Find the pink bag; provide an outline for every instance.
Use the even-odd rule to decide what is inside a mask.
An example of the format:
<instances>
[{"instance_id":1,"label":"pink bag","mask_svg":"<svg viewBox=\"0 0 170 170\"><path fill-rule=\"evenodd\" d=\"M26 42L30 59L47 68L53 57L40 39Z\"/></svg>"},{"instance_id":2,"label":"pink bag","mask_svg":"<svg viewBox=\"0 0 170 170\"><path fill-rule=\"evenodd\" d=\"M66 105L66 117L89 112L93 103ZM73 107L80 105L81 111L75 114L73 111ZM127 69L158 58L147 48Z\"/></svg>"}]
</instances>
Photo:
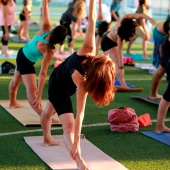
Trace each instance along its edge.
<instances>
[{"instance_id":1,"label":"pink bag","mask_svg":"<svg viewBox=\"0 0 170 170\"><path fill-rule=\"evenodd\" d=\"M137 116L134 110L134 109L127 107L126 108L122 108L109 110L108 115L108 122L110 123L111 127L111 131L120 132L137 132L139 129L138 117Z\"/></svg>"}]
</instances>

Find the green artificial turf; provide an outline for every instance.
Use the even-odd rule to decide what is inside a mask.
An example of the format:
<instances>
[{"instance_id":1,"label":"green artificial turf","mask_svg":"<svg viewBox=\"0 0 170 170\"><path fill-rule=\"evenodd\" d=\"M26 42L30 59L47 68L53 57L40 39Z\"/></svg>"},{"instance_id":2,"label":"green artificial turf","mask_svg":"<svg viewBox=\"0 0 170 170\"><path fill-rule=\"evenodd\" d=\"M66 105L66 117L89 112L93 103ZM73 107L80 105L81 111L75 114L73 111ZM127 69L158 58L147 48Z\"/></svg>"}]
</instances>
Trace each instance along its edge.
<instances>
[{"instance_id":1,"label":"green artificial turf","mask_svg":"<svg viewBox=\"0 0 170 170\"><path fill-rule=\"evenodd\" d=\"M122 164L130 170L170 170L170 147L164 144L140 134L140 131L154 131L155 123L149 126L140 128L138 133L120 133L112 132L109 125L83 127L82 132L86 137L90 141L107 154ZM10 115L4 108L0 106L0 169L5 170L46 170L50 169L30 148L24 141L24 136L43 136L42 131L40 126L31 126L25 127ZM87 101L85 115L83 125L88 125L100 123L107 123L108 110L121 107L129 107L133 108L138 116L148 112L152 120L156 120L158 106L140 100L132 99L129 96L143 95L147 95L150 93L152 76L147 70L143 70L130 66L125 66L125 78L128 83L134 85L137 87L143 87L143 92L116 92L115 99L111 102L109 106L97 107L88 96ZM5 74L0 74L0 100L8 100L8 85L13 75ZM44 89L42 98L47 100L47 91L48 79L53 69L52 65L55 60L54 58L50 65L47 76L47 80ZM26 100L26 93L25 86L21 83L19 89L17 98L19 99ZM167 79L164 77L159 87L160 94L163 94L167 86ZM11 40L9 44L9 49L17 50L25 44L14 43ZM132 46L132 52L142 53L141 44L134 44ZM76 50L83 44L83 38L76 38L75 49ZM148 44L148 55L152 55L153 48L153 44ZM37 77L41 66L41 60L35 65L36 69ZM57 130L52 130L52 135L58 135L62 134L62 130ZM76 102L75 95L72 96L74 111L76 111ZM30 37L34 36L37 30L30 30ZM123 51L125 54L127 46L127 43L125 43ZM35 9L39 11L38 5L40 4L35 4ZM151 61L134 61L139 62L151 63ZM8 60L13 63L16 64L16 60ZM170 118L170 114L168 110L167 118ZM170 127L170 122L166 122L166 125ZM38 16L35 16L35 19L38 23ZM0 63L6 61L1 59ZM38 130L35 132L31 132L31 130ZM16 7L20 10L20 5ZM67 44L65 50L68 51ZM56 128L59 126L54 126L52 127ZM11 133L11 135L7 134L5 133ZM36 26L32 26L37 29Z\"/></svg>"}]
</instances>

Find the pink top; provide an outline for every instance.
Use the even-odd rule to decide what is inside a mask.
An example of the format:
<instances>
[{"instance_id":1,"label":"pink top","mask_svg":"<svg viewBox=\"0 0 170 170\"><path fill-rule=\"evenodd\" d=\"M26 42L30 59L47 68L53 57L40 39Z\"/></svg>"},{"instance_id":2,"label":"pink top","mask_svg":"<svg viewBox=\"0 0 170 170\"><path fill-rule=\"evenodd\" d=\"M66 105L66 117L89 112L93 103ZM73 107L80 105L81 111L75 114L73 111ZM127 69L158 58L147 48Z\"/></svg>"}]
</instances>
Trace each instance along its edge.
<instances>
[{"instance_id":1,"label":"pink top","mask_svg":"<svg viewBox=\"0 0 170 170\"><path fill-rule=\"evenodd\" d=\"M7 25L9 26L14 24L16 20L16 16L15 12L16 8L15 2L13 0L11 1L12 3L11 7L8 3L7 8ZM3 11L2 12L3 6L1 2L0 4L0 26L4 26L4 22Z\"/></svg>"}]
</instances>

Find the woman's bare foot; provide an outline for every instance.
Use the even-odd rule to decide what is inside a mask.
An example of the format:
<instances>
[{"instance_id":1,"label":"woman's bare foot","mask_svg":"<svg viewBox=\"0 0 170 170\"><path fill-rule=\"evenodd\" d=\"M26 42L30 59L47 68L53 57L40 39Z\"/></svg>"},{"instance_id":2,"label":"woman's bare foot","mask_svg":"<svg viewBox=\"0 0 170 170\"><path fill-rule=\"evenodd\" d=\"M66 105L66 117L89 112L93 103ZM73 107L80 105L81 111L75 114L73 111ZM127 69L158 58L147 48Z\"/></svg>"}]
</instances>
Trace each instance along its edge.
<instances>
[{"instance_id":1,"label":"woman's bare foot","mask_svg":"<svg viewBox=\"0 0 170 170\"><path fill-rule=\"evenodd\" d=\"M149 59L147 55L143 55L143 57L141 58L148 60Z\"/></svg>"},{"instance_id":2,"label":"woman's bare foot","mask_svg":"<svg viewBox=\"0 0 170 170\"><path fill-rule=\"evenodd\" d=\"M128 51L127 50L126 54L132 55L136 53Z\"/></svg>"},{"instance_id":3,"label":"woman's bare foot","mask_svg":"<svg viewBox=\"0 0 170 170\"><path fill-rule=\"evenodd\" d=\"M170 133L170 128L169 128L165 126L161 127L156 126L154 131L156 132L154 133L162 133L166 132Z\"/></svg>"},{"instance_id":4,"label":"woman's bare foot","mask_svg":"<svg viewBox=\"0 0 170 170\"><path fill-rule=\"evenodd\" d=\"M162 95L158 94L156 95L149 95L149 97L147 97L151 100L160 99L162 98Z\"/></svg>"},{"instance_id":5,"label":"woman's bare foot","mask_svg":"<svg viewBox=\"0 0 170 170\"><path fill-rule=\"evenodd\" d=\"M52 138L49 139L45 140L44 140L42 144L44 146L52 146L57 145L62 146L63 144L63 143L56 140Z\"/></svg>"},{"instance_id":6,"label":"woman's bare foot","mask_svg":"<svg viewBox=\"0 0 170 170\"><path fill-rule=\"evenodd\" d=\"M83 159L82 158L78 165L78 170L89 170L89 169Z\"/></svg>"},{"instance_id":7,"label":"woman's bare foot","mask_svg":"<svg viewBox=\"0 0 170 170\"><path fill-rule=\"evenodd\" d=\"M60 122L60 121L53 118L52 119L52 123L55 124L59 124Z\"/></svg>"},{"instance_id":8,"label":"woman's bare foot","mask_svg":"<svg viewBox=\"0 0 170 170\"><path fill-rule=\"evenodd\" d=\"M11 109L18 108L22 108L26 107L18 103L13 103L15 104L10 104L9 107Z\"/></svg>"}]
</instances>

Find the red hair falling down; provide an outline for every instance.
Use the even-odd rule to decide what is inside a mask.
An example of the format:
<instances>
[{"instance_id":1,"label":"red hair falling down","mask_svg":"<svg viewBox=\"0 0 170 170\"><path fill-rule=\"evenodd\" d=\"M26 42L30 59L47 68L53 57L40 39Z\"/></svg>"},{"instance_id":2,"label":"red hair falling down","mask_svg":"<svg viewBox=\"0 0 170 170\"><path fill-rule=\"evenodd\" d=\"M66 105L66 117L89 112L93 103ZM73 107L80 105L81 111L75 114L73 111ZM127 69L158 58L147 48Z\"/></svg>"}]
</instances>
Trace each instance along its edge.
<instances>
[{"instance_id":1,"label":"red hair falling down","mask_svg":"<svg viewBox=\"0 0 170 170\"><path fill-rule=\"evenodd\" d=\"M99 106L106 105L108 105L114 98L116 89L114 86L115 79L116 75L115 66L114 62L111 60L109 60L105 57L100 57L102 58L98 58L91 60L91 65L86 73L85 88L93 101Z\"/></svg>"}]
</instances>

